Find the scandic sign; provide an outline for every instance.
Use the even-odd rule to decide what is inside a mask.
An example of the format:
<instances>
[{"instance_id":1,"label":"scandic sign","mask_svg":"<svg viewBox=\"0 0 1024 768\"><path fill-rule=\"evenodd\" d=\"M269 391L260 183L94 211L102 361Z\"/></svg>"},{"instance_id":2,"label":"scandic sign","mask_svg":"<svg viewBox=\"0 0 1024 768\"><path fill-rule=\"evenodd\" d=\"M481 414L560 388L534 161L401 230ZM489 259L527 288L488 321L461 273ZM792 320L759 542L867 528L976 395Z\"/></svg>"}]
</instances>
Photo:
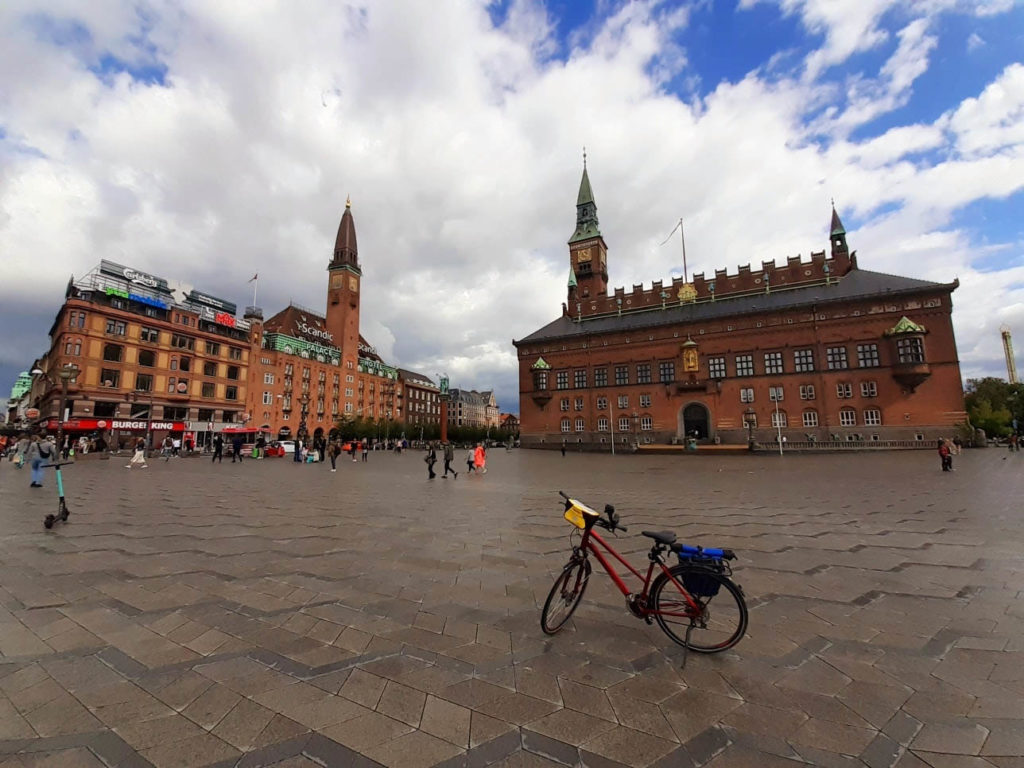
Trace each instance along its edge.
<instances>
[{"instance_id":1,"label":"scandic sign","mask_svg":"<svg viewBox=\"0 0 1024 768\"><path fill-rule=\"evenodd\" d=\"M120 430L145 430L178 432L187 429L184 421L156 421L148 422L144 420L112 420L89 418L81 419L70 419L64 422L64 429L92 431L109 429ZM47 423L47 429L57 429L58 425L57 419L50 419Z\"/></svg>"}]
</instances>

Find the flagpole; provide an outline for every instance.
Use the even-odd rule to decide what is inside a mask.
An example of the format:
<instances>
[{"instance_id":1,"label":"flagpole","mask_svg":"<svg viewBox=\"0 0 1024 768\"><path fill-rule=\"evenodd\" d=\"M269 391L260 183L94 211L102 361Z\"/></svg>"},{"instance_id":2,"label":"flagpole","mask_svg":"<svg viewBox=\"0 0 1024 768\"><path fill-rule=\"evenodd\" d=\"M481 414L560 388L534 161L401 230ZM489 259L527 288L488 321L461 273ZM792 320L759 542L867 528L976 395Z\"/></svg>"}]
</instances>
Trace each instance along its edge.
<instances>
[{"instance_id":1,"label":"flagpole","mask_svg":"<svg viewBox=\"0 0 1024 768\"><path fill-rule=\"evenodd\" d=\"M258 274L253 278L254 286L254 290L253 307L257 307L257 298L258 278Z\"/></svg>"},{"instance_id":2,"label":"flagpole","mask_svg":"<svg viewBox=\"0 0 1024 768\"><path fill-rule=\"evenodd\" d=\"M681 235L682 250L684 271L684 282L688 283L688 271L686 258L685 239L683 220L681 217L679 223L679 227Z\"/></svg>"}]
</instances>

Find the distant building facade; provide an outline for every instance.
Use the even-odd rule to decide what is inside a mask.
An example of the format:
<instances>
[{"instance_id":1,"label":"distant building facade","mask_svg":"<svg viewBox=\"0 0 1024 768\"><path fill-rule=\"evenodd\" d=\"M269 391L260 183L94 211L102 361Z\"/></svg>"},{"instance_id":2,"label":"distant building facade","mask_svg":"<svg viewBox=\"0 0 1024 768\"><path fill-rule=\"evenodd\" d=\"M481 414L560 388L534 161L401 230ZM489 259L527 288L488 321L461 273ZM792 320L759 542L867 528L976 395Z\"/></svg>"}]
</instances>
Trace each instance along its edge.
<instances>
[{"instance_id":1,"label":"distant building facade","mask_svg":"<svg viewBox=\"0 0 1024 768\"><path fill-rule=\"evenodd\" d=\"M410 427L431 426L439 425L441 421L441 406L439 386L427 376L407 369L399 368L398 373L404 388L404 399L405 409L402 420Z\"/></svg>"},{"instance_id":2,"label":"distant building facade","mask_svg":"<svg viewBox=\"0 0 1024 768\"><path fill-rule=\"evenodd\" d=\"M712 279L696 273L691 280L608 291L607 247L600 231L592 188L585 167L577 202L577 224L569 243L570 268L566 302L558 319L517 342L522 445L555 446L568 441L594 448L620 443L676 442L687 436L728 443L786 441L927 441L951 434L966 418L952 319L952 293L959 283L938 283L862 270L847 246L845 229L833 208L830 232L831 253L812 253L809 261L791 257L783 267L765 261L757 272L744 265L734 275L718 269Z\"/></svg>"},{"instance_id":3,"label":"distant building facade","mask_svg":"<svg viewBox=\"0 0 1024 768\"><path fill-rule=\"evenodd\" d=\"M500 423L498 405L492 390L481 391L451 388L449 392L450 400L448 411L448 423L456 426L487 427L497 428Z\"/></svg>"}]
</instances>

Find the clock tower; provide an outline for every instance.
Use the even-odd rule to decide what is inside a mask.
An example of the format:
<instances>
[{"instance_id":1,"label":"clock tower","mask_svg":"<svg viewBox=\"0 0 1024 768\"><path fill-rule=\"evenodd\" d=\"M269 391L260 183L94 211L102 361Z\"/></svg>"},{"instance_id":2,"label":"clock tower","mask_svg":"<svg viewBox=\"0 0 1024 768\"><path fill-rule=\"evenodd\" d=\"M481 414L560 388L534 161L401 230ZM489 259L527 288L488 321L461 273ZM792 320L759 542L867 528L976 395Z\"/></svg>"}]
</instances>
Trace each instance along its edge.
<instances>
[{"instance_id":1,"label":"clock tower","mask_svg":"<svg viewBox=\"0 0 1024 768\"><path fill-rule=\"evenodd\" d=\"M580 301L606 295L608 279L607 268L607 247L599 230L596 207L586 167L586 156L584 153L584 167L577 202L576 228L568 243L570 250L570 267L576 278L575 296L570 296L570 301Z\"/></svg>"},{"instance_id":2,"label":"clock tower","mask_svg":"<svg viewBox=\"0 0 1024 768\"><path fill-rule=\"evenodd\" d=\"M351 201L347 198L344 212L339 227L332 259L328 267L329 279L325 327L332 337L333 344L342 350L343 368L354 369L358 362L359 330L359 304L361 273L358 258L355 228L351 210Z\"/></svg>"}]
</instances>

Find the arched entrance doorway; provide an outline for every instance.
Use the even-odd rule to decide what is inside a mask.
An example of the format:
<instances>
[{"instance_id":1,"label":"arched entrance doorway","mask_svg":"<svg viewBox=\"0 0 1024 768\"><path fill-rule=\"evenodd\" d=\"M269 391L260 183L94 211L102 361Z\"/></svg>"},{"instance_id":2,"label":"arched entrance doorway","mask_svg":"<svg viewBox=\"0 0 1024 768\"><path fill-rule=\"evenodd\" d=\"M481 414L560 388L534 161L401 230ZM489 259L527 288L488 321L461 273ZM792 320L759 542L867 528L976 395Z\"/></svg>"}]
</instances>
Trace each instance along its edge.
<instances>
[{"instance_id":1,"label":"arched entrance doorway","mask_svg":"<svg viewBox=\"0 0 1024 768\"><path fill-rule=\"evenodd\" d=\"M693 402L686 405L681 411L680 418L681 437L695 437L699 440L710 438L710 414L708 409L703 403Z\"/></svg>"}]
</instances>

